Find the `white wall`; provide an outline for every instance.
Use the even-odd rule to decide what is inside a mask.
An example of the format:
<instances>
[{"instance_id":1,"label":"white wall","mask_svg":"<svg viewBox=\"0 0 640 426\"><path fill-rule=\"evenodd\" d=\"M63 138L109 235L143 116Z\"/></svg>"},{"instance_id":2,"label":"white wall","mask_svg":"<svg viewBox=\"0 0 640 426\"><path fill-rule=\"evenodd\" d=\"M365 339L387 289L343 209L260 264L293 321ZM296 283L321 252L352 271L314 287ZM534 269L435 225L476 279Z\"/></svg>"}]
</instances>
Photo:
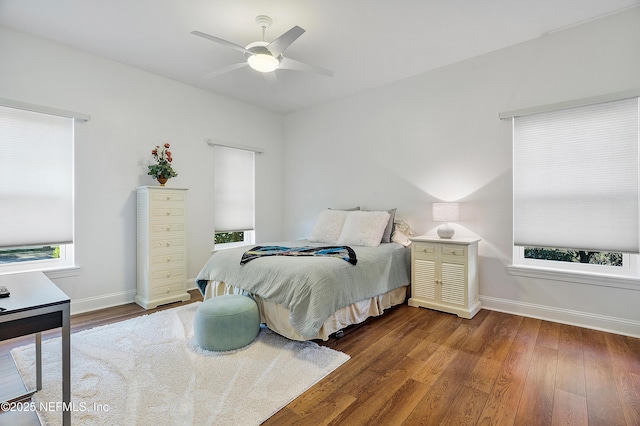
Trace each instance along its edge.
<instances>
[{"instance_id":1,"label":"white wall","mask_svg":"<svg viewBox=\"0 0 640 426\"><path fill-rule=\"evenodd\" d=\"M506 268L511 262L511 124L497 119L498 112L574 99L640 87L640 10L635 9L376 89L342 100L283 117L95 56L0 27L0 97L92 114L92 120L76 127L76 245L80 276L55 280L70 297L75 311L131 301L135 292L135 186L154 183L145 173L153 145L166 141L172 143L178 177L170 181L169 186L189 188L189 278L193 278L210 254L212 229L211 150L203 140L210 138L263 147L267 151L257 159L257 239L263 241L307 236L321 208L360 206L373 209L398 208L398 216L407 219L418 233L434 233L436 224L431 222L430 205L435 200L462 200L461 222L456 225L458 235L476 235L483 239L480 246L481 296L485 306L640 335L640 291L508 276Z\"/></svg>"},{"instance_id":2,"label":"white wall","mask_svg":"<svg viewBox=\"0 0 640 426\"><path fill-rule=\"evenodd\" d=\"M462 200L461 222L457 226L457 235L480 236L480 292L484 306L631 334L640 335L640 291L510 276L506 268L511 262L512 244L511 123L497 119L499 112L640 88L640 8L628 11L414 77L339 101L285 116L285 238L301 238L308 235L318 212L327 207L346 207L357 205L371 209L398 208L398 216L407 219L417 234L434 233L437 225L431 221L430 204L439 200Z\"/></svg>"},{"instance_id":3,"label":"white wall","mask_svg":"<svg viewBox=\"0 0 640 426\"><path fill-rule=\"evenodd\" d=\"M280 239L282 231L281 207L283 198L282 171L282 116L197 89L130 67L5 28L0 27L0 97L90 114L91 121L76 125L76 177L75 242L77 262L81 269L79 276L56 279L56 283L72 298L72 312L132 301L136 285L136 212L135 187L141 185L158 185L146 173L153 147L166 141L172 144L175 168L179 176L169 181L168 186L188 188L188 277L193 279L208 258L213 245L212 148L204 142L209 138L265 148L266 152L256 157L256 236L260 241Z\"/></svg>"}]
</instances>

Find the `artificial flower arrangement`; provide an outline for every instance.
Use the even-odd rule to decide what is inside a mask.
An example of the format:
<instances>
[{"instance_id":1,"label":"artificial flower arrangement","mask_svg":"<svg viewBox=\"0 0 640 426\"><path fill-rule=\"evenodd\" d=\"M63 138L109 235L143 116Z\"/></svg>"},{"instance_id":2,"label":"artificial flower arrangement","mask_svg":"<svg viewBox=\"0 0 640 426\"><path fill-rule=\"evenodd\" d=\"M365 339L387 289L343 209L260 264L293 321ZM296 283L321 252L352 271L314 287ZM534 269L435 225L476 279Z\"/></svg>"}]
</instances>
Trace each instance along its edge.
<instances>
[{"instance_id":1,"label":"artificial flower arrangement","mask_svg":"<svg viewBox=\"0 0 640 426\"><path fill-rule=\"evenodd\" d=\"M169 178L176 177L177 173L173 169L171 164L173 160L171 151L169 151L170 145L169 143L165 143L162 147L158 146L151 152L156 164L148 165L148 175L152 176L158 180L163 186L164 184L162 181L166 182Z\"/></svg>"}]
</instances>

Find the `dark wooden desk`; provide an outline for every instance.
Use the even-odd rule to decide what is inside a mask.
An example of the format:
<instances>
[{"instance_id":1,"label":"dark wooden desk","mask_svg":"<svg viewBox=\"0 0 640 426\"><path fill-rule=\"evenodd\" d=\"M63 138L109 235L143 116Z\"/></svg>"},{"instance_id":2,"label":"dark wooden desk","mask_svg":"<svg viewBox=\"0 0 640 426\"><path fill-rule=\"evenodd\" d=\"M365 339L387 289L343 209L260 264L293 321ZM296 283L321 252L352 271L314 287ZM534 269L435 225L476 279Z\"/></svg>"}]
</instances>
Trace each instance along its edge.
<instances>
[{"instance_id":1,"label":"dark wooden desk","mask_svg":"<svg viewBox=\"0 0 640 426\"><path fill-rule=\"evenodd\" d=\"M41 332L55 328L61 327L62 351L62 385L63 425L70 425L71 414L70 381L70 299L41 272L31 272L18 274L0 275L0 286L6 286L12 295L6 298L0 298L0 307L6 309L0 312L0 341L30 334L36 334L36 391L42 389L42 377Z\"/></svg>"}]
</instances>

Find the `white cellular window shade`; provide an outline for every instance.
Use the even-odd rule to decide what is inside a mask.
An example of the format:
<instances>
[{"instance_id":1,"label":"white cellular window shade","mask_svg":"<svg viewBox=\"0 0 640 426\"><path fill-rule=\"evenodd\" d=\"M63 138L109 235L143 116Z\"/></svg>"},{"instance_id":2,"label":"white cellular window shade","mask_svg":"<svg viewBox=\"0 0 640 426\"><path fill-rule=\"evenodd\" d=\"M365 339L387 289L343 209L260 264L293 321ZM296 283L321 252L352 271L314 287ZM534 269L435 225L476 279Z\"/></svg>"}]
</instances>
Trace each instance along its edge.
<instances>
[{"instance_id":1,"label":"white cellular window shade","mask_svg":"<svg viewBox=\"0 0 640 426\"><path fill-rule=\"evenodd\" d=\"M513 119L514 145L514 245L565 248L596 251L609 251L631 253L639 253L639 172L639 135L638 98L627 99L540 113Z\"/></svg>"},{"instance_id":2,"label":"white cellular window shade","mask_svg":"<svg viewBox=\"0 0 640 426\"><path fill-rule=\"evenodd\" d=\"M0 247L14 247L34 245L65 244L73 242L73 159L74 118L64 117L3 106L0 106L0 157L3 163L0 172Z\"/></svg>"},{"instance_id":3,"label":"white cellular window shade","mask_svg":"<svg viewBox=\"0 0 640 426\"><path fill-rule=\"evenodd\" d=\"M254 188L255 184L254 171L255 153L251 151L221 146L214 146L215 187L215 232L226 232L249 231L254 229Z\"/></svg>"}]
</instances>

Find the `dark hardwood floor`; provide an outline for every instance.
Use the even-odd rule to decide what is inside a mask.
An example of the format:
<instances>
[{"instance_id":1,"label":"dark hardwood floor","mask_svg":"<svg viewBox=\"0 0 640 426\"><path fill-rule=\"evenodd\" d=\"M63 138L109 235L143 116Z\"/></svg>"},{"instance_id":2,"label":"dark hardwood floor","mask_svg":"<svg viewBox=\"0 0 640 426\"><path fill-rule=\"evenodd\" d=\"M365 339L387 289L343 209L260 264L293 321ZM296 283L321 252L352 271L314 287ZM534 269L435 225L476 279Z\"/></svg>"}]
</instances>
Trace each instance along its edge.
<instances>
[{"instance_id":1,"label":"dark hardwood floor","mask_svg":"<svg viewBox=\"0 0 640 426\"><path fill-rule=\"evenodd\" d=\"M491 311L482 310L470 321L449 314L402 305L379 317L347 330L344 337L319 343L351 355L350 360L266 421L265 425L359 425L423 424L428 425L640 425L640 339ZM179 306L174 304L147 311L133 304L72 316L72 332ZM0 343L0 357L10 358L9 352L12 348L33 342L33 338L20 338ZM12 385L11 379L5 378L5 370L1 370L0 389ZM43 332L43 340L60 334ZM202 299L194 290L191 302ZM9 418L0 413L0 425Z\"/></svg>"}]
</instances>

